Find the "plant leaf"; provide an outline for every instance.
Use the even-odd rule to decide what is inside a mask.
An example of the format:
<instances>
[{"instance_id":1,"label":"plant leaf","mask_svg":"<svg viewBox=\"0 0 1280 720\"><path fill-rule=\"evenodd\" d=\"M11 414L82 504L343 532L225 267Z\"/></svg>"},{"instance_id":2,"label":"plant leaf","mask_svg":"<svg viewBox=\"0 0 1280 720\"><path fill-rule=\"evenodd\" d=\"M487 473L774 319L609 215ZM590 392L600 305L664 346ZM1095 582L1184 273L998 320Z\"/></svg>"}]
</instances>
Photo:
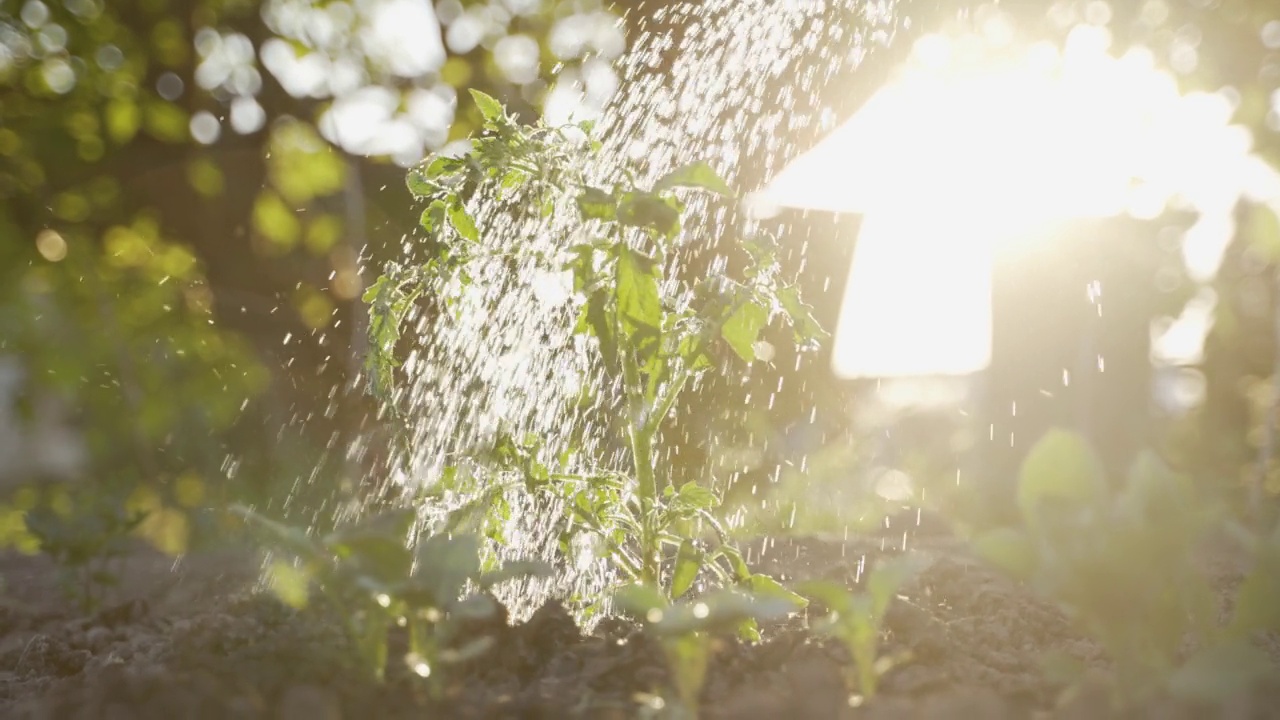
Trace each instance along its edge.
<instances>
[{"instance_id":1,"label":"plant leaf","mask_svg":"<svg viewBox=\"0 0 1280 720\"><path fill-rule=\"evenodd\" d=\"M809 602L805 597L785 587L771 576L757 573L752 575L747 584L753 596L763 599L777 600L789 603L797 610L808 606Z\"/></svg>"},{"instance_id":2,"label":"plant leaf","mask_svg":"<svg viewBox=\"0 0 1280 720\"><path fill-rule=\"evenodd\" d=\"M673 682L682 705L686 708L697 708L698 697L704 683L711 653L711 644L709 638L699 633L690 633L664 640L662 644Z\"/></svg>"},{"instance_id":3,"label":"plant leaf","mask_svg":"<svg viewBox=\"0 0 1280 720\"><path fill-rule=\"evenodd\" d=\"M502 103L495 98L477 89L471 88L470 93L476 104L486 121L492 123L504 117L505 113Z\"/></svg>"},{"instance_id":4,"label":"plant leaf","mask_svg":"<svg viewBox=\"0 0 1280 720\"><path fill-rule=\"evenodd\" d=\"M435 185L428 180L426 173L426 169L421 167L417 167L410 170L406 175L406 185L411 194L417 197L426 197L432 194L435 190Z\"/></svg>"},{"instance_id":5,"label":"plant leaf","mask_svg":"<svg viewBox=\"0 0 1280 720\"><path fill-rule=\"evenodd\" d=\"M907 553L883 562L874 569L866 578L867 592L872 599L875 614L879 618L903 585L928 568L932 562L930 558L920 553Z\"/></svg>"},{"instance_id":6,"label":"plant leaf","mask_svg":"<svg viewBox=\"0 0 1280 720\"><path fill-rule=\"evenodd\" d=\"M752 362L755 358L755 344L758 340L761 331L768 322L768 309L754 301L748 301L742 305L726 320L721 329L721 335L739 357L746 362Z\"/></svg>"},{"instance_id":7,"label":"plant leaf","mask_svg":"<svg viewBox=\"0 0 1280 720\"><path fill-rule=\"evenodd\" d=\"M295 609L304 609L308 602L311 578L308 572L280 559L272 561L270 576L270 585L272 593L284 604Z\"/></svg>"},{"instance_id":8,"label":"plant leaf","mask_svg":"<svg viewBox=\"0 0 1280 720\"><path fill-rule=\"evenodd\" d=\"M617 218L621 224L652 230L662 237L670 239L679 232L681 225L679 205L652 193L628 192L623 195L618 205Z\"/></svg>"},{"instance_id":9,"label":"plant leaf","mask_svg":"<svg viewBox=\"0 0 1280 720\"><path fill-rule=\"evenodd\" d=\"M441 225L446 215L446 206L443 200L437 199L430 203L421 215L419 221L422 228L429 234L434 234Z\"/></svg>"},{"instance_id":10,"label":"plant leaf","mask_svg":"<svg viewBox=\"0 0 1280 720\"><path fill-rule=\"evenodd\" d=\"M647 619L652 610L665 611L669 604L661 591L649 585L635 583L619 589L614 596L615 605L622 611L631 615L643 621Z\"/></svg>"},{"instance_id":11,"label":"plant leaf","mask_svg":"<svg viewBox=\"0 0 1280 720\"><path fill-rule=\"evenodd\" d=\"M1073 507L1087 506L1095 502L1101 497L1103 489L1103 476L1101 466L1088 441L1078 434L1060 429L1052 429L1034 445L1021 467L1017 495L1017 501L1024 518L1033 525L1037 525L1044 503L1061 503Z\"/></svg>"},{"instance_id":12,"label":"plant leaf","mask_svg":"<svg viewBox=\"0 0 1280 720\"><path fill-rule=\"evenodd\" d=\"M678 493L679 501L693 508L703 510L710 510L716 506L717 498L712 490L701 485L694 481L690 481L681 486Z\"/></svg>"},{"instance_id":13,"label":"plant leaf","mask_svg":"<svg viewBox=\"0 0 1280 720\"><path fill-rule=\"evenodd\" d=\"M461 203L456 201L448 207L448 215L450 223L462 238L471 242L479 242L479 233L474 220Z\"/></svg>"},{"instance_id":14,"label":"plant leaf","mask_svg":"<svg viewBox=\"0 0 1280 720\"><path fill-rule=\"evenodd\" d=\"M802 301L798 287L785 287L777 292L778 301L792 326L796 342L801 344L822 341L830 337L829 333L825 331L814 316L812 307Z\"/></svg>"},{"instance_id":15,"label":"plant leaf","mask_svg":"<svg viewBox=\"0 0 1280 720\"><path fill-rule=\"evenodd\" d=\"M584 219L594 219L609 222L617 219L617 200L613 194L598 188L587 186L577 198L577 206Z\"/></svg>"},{"instance_id":16,"label":"plant leaf","mask_svg":"<svg viewBox=\"0 0 1280 720\"><path fill-rule=\"evenodd\" d=\"M554 573L554 569L550 564L539 561L508 561L499 569L482 575L480 579L481 588L489 588L501 583L519 579L549 577Z\"/></svg>"},{"instance_id":17,"label":"plant leaf","mask_svg":"<svg viewBox=\"0 0 1280 720\"><path fill-rule=\"evenodd\" d=\"M750 570L739 549L731 545L722 545L717 552L725 558L729 563L736 580L740 582L748 582L753 575Z\"/></svg>"},{"instance_id":18,"label":"plant leaf","mask_svg":"<svg viewBox=\"0 0 1280 720\"><path fill-rule=\"evenodd\" d=\"M315 538L309 535L303 530L273 520L243 505L233 505L227 509L232 514L245 520L247 524L263 533L276 545L305 559L321 561L326 560L326 553Z\"/></svg>"},{"instance_id":19,"label":"plant leaf","mask_svg":"<svg viewBox=\"0 0 1280 720\"><path fill-rule=\"evenodd\" d=\"M624 328L631 336L642 330L657 332L662 325L662 311L655 265L652 260L632 249L623 248L618 257L616 298L618 310Z\"/></svg>"},{"instance_id":20,"label":"plant leaf","mask_svg":"<svg viewBox=\"0 0 1280 720\"><path fill-rule=\"evenodd\" d=\"M678 168L660 179L655 186L655 192L675 188L695 188L704 189L726 197L733 197L735 193L725 180L705 161L697 161Z\"/></svg>"},{"instance_id":21,"label":"plant leaf","mask_svg":"<svg viewBox=\"0 0 1280 720\"><path fill-rule=\"evenodd\" d=\"M472 594L453 603L450 610L456 618L464 619L483 620L491 617L497 612L498 606L493 597L485 594Z\"/></svg>"},{"instance_id":22,"label":"plant leaf","mask_svg":"<svg viewBox=\"0 0 1280 720\"><path fill-rule=\"evenodd\" d=\"M672 578L671 593L673 598L679 598L687 592L695 580L703 564L705 555L691 540L686 538L681 544L678 551Z\"/></svg>"},{"instance_id":23,"label":"plant leaf","mask_svg":"<svg viewBox=\"0 0 1280 720\"><path fill-rule=\"evenodd\" d=\"M587 332L595 336L600 344L600 350L607 367L612 367L616 364L618 349L614 323L611 319L608 300L609 296L608 291L602 288L592 292L583 307L575 333Z\"/></svg>"},{"instance_id":24,"label":"plant leaf","mask_svg":"<svg viewBox=\"0 0 1280 720\"><path fill-rule=\"evenodd\" d=\"M847 588L836 582L824 580L813 580L803 582L797 585L797 589L800 594L821 604L829 611L833 611L843 615L849 615L851 610L853 593Z\"/></svg>"},{"instance_id":25,"label":"plant leaf","mask_svg":"<svg viewBox=\"0 0 1280 720\"><path fill-rule=\"evenodd\" d=\"M474 535L457 535L452 537L441 534L434 535L419 543L416 554L417 562L410 582L418 594L428 593L435 605L442 606L454 601L461 593L466 582L477 577L480 573L479 542Z\"/></svg>"}]
</instances>

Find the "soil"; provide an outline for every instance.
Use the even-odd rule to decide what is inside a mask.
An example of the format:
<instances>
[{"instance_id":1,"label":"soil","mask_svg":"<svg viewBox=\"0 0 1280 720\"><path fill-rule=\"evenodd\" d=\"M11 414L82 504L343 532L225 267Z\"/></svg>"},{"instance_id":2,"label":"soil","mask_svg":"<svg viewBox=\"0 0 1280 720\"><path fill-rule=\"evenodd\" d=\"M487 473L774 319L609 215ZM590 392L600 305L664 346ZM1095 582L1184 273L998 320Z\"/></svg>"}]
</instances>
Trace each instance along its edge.
<instances>
[{"instance_id":1,"label":"soil","mask_svg":"<svg viewBox=\"0 0 1280 720\"><path fill-rule=\"evenodd\" d=\"M416 680L394 666L382 685L367 679L351 664L340 625L319 608L292 611L254 587L259 563L251 550L200 553L178 562L141 549L126 558L120 586L106 609L88 616L69 608L57 590L55 569L45 558L8 555L0 559L6 587L0 613L0 718L230 718L298 720L336 720L340 718L637 718L664 686L666 671L659 648L623 621L605 621L590 634L582 634L562 606L549 602L524 623L475 629L496 635L496 647L473 664L457 669L447 701L433 706ZM1088 685L1064 702L1063 687L1048 680L1039 663L1047 651L1066 652L1103 674L1108 666L1096 647L1076 634L1060 610L970 557L961 542L943 533L921 533L908 541L937 559L887 617L886 653L910 652L910 658L885 675L881 695L857 708L851 707L840 676L848 658L838 645L806 636L798 619L768 629L762 644L719 643L704 690L701 717L707 719L964 718L1100 718L1108 716L1107 694ZM759 568L787 580L820 577L854 583L860 558L894 550L888 538L855 540L783 539L753 544L752 555ZM1212 710L1158 698L1134 718L1280 718L1280 676L1259 685L1229 707ZM1209 554L1205 560L1226 605L1244 570L1231 556ZM1275 653L1276 637L1259 639Z\"/></svg>"}]
</instances>

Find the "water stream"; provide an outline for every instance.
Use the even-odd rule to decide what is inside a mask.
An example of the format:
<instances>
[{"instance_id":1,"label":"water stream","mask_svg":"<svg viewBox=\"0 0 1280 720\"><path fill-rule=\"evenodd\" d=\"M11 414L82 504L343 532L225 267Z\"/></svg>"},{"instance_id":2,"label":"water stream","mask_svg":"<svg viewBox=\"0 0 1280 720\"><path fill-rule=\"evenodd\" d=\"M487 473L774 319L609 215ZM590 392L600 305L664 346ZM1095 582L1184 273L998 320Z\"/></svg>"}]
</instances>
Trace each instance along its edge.
<instances>
[{"instance_id":1,"label":"water stream","mask_svg":"<svg viewBox=\"0 0 1280 720\"><path fill-rule=\"evenodd\" d=\"M824 81L892 37L896 21L892 3L848 0L827 3L767 0L711 0L677 5L658 11L634 38L618 69L622 88L596 127L604 146L585 175L603 184L626 167L635 172L642 186L686 162L707 160L731 183L747 174L768 176L798 152L789 129L817 118ZM567 470L599 465L629 472L600 420L616 410L607 391L583 407L580 389L604 382L593 368L589 348L572 334L576 314L563 281L532 262L515 263L493 256L472 261L467 269L472 279L452 312L424 313L409 320L420 343L403 366L409 381L400 402L407 410L407 451L389 481L405 488L430 487L447 467L506 433L539 437L546 459L575 447L580 451ZM576 241L580 229L562 212L545 219L483 192L469 206L489 248L556 251ZM512 508L502 555L558 559L557 511L512 489L505 498ZM559 577L507 591L505 599L517 619L552 597L590 596L608 581L607 570L587 552L565 564ZM695 200L690 207L682 241L687 246L714 244L734 234L737 209ZM413 257L421 238L409 235L405 241L406 254ZM742 157L763 158L763 167L743 168Z\"/></svg>"}]
</instances>

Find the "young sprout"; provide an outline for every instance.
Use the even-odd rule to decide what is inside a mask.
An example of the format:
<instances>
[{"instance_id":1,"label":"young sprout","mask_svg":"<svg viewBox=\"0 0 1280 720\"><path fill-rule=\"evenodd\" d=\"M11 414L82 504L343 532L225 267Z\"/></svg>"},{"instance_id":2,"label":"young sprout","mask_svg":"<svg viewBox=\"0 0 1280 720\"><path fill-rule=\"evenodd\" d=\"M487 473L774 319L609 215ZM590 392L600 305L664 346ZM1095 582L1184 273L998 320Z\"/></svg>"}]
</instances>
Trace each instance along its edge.
<instances>
[{"instance_id":1,"label":"young sprout","mask_svg":"<svg viewBox=\"0 0 1280 720\"><path fill-rule=\"evenodd\" d=\"M879 656L880 634L887 609L903 585L929 567L930 560L920 553L908 553L880 563L864 578L865 589L861 592L852 591L840 584L829 581L810 581L799 584L797 588L800 593L826 607L827 614L811 625L814 631L834 638L845 647L853 663L846 673L846 686L852 694L851 703L857 704L876 695L879 678L895 664L895 658Z\"/></svg>"},{"instance_id":2,"label":"young sprout","mask_svg":"<svg viewBox=\"0 0 1280 720\"><path fill-rule=\"evenodd\" d=\"M668 601L664 592L652 586L637 584L622 588L615 596L615 602L622 611L642 620L646 630L656 638L663 650L675 696L675 703L663 705L674 720L697 720L700 695L714 647L713 634L731 632L754 634L757 621L781 618L803 607L804 601L777 595L755 595L736 590L722 589L698 598L685 599L674 603Z\"/></svg>"}]
</instances>

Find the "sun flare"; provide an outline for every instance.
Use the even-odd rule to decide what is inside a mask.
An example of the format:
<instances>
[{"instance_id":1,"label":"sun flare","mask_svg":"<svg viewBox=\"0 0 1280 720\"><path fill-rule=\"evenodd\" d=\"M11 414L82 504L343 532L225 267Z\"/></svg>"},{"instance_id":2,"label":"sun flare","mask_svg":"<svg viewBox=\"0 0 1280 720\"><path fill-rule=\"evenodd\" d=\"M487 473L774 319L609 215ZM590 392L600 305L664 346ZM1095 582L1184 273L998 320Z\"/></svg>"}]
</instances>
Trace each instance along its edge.
<instances>
[{"instance_id":1,"label":"sun flare","mask_svg":"<svg viewBox=\"0 0 1280 720\"><path fill-rule=\"evenodd\" d=\"M854 117L779 174L761 195L770 205L865 215L836 332L833 367L841 378L969 374L985 368L990 358L991 326L990 276L992 255L1022 248L1063 220L1121 215L1155 219L1169 206L1194 208L1207 223L1228 214L1242 194L1275 198L1276 179L1252 154L1249 131L1229 124L1235 107L1230 93L1180 93L1174 76L1158 68L1150 52L1135 48L1118 57L1110 53L1105 29L1080 25L1061 47L1047 43L1015 44L1007 27L956 37L933 34L920 38L897 78L875 94ZM1188 235L1205 247L1184 249L1193 277L1211 277L1230 233Z\"/></svg>"}]
</instances>

